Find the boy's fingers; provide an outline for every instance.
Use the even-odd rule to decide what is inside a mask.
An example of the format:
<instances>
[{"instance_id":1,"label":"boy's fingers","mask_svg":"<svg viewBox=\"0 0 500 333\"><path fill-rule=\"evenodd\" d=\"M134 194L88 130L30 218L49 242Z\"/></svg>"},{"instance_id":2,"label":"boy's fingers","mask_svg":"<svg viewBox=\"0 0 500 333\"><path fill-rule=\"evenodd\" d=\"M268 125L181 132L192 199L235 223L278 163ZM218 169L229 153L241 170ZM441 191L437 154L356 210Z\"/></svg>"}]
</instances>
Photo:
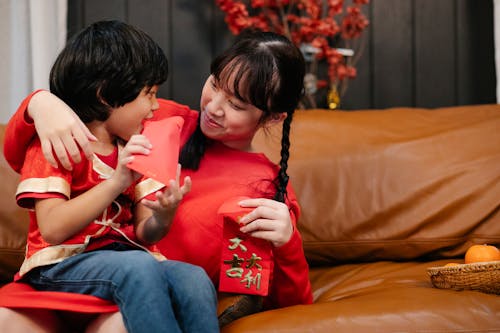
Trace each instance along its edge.
<instances>
[{"instance_id":1,"label":"boy's fingers","mask_svg":"<svg viewBox=\"0 0 500 333\"><path fill-rule=\"evenodd\" d=\"M152 145L150 141L143 135L137 134L135 135L134 135L130 138L129 143L139 145L145 146L143 147L150 149L152 148Z\"/></svg>"},{"instance_id":2,"label":"boy's fingers","mask_svg":"<svg viewBox=\"0 0 500 333\"><path fill-rule=\"evenodd\" d=\"M180 181L181 168L181 164L177 164L176 175L176 180L178 184Z\"/></svg>"},{"instance_id":3,"label":"boy's fingers","mask_svg":"<svg viewBox=\"0 0 500 333\"><path fill-rule=\"evenodd\" d=\"M187 175L184 179L184 183L181 188L181 192L183 196L184 195L190 192L192 186L192 182L190 177L188 176Z\"/></svg>"}]
</instances>

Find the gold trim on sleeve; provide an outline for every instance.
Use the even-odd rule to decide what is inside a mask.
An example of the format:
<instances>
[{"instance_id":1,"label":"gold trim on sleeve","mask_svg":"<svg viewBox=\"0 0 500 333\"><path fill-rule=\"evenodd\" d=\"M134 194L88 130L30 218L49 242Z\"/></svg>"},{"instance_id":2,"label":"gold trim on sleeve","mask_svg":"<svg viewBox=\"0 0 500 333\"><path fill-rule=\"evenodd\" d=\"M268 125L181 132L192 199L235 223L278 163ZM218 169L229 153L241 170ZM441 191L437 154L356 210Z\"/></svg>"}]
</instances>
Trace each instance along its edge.
<instances>
[{"instance_id":1,"label":"gold trim on sleeve","mask_svg":"<svg viewBox=\"0 0 500 333\"><path fill-rule=\"evenodd\" d=\"M52 177L40 178L29 178L24 180L20 182L17 188L16 196L20 194L28 192L33 193L58 193L62 194L68 198L70 198L71 190L70 184L64 179L59 177Z\"/></svg>"},{"instance_id":2,"label":"gold trim on sleeve","mask_svg":"<svg viewBox=\"0 0 500 333\"><path fill-rule=\"evenodd\" d=\"M165 186L164 184L155 180L151 178L148 178L138 183L135 187L135 201L137 202L148 195L164 188Z\"/></svg>"}]
</instances>

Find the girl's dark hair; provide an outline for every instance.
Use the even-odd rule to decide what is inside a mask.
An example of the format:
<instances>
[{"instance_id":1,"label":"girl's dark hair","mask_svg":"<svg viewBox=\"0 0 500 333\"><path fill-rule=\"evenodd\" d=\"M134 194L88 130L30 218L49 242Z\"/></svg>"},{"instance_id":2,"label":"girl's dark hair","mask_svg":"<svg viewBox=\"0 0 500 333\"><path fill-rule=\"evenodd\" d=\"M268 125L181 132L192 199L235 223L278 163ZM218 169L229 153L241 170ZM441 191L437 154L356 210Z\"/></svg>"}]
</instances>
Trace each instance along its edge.
<instances>
[{"instance_id":1,"label":"girl's dark hair","mask_svg":"<svg viewBox=\"0 0 500 333\"><path fill-rule=\"evenodd\" d=\"M85 123L95 120L104 121L109 117L110 108L116 108L134 100L144 87L150 87L161 84L167 79L168 71L168 64L166 56L158 44L154 42L150 36L135 27L119 21L100 21L92 24L69 40L57 58L51 70L50 77L50 90L69 105Z\"/></svg>"},{"instance_id":2,"label":"girl's dark hair","mask_svg":"<svg viewBox=\"0 0 500 333\"><path fill-rule=\"evenodd\" d=\"M302 95L303 89L303 80L305 73L305 63L301 52L293 43L284 36L270 32L248 31L240 34L234 45L213 60L210 72L223 90L234 92L235 96L245 102L255 106L264 112L261 122L263 123L275 115L286 112L287 116L283 123L283 132L282 136L280 170L275 181L277 191L274 199L284 202L288 180L287 173L290 143L289 139L290 127L294 112ZM184 168L197 169L205 150L205 146L209 143L199 126L181 151L180 161ZM227 86L230 82L229 78L235 73L232 87Z\"/></svg>"}]
</instances>

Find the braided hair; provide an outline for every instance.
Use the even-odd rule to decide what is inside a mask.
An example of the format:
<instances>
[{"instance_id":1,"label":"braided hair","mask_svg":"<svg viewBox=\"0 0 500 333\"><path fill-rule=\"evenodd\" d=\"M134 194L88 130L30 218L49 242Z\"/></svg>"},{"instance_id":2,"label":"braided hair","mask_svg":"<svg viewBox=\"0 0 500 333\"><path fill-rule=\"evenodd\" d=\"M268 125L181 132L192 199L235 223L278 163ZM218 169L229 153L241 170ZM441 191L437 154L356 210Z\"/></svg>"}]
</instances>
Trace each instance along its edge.
<instances>
[{"instance_id":1,"label":"braided hair","mask_svg":"<svg viewBox=\"0 0 500 333\"><path fill-rule=\"evenodd\" d=\"M281 159L279 165L280 169L274 182L276 189L275 200L284 202L286 197L286 189L289 178L287 174L290 142L289 135L292 118L303 92L303 80L305 73L305 64L301 51L289 40L283 36L272 32L246 31L239 35L237 40L230 48L214 59L211 65L211 73L220 84L222 89L233 91L236 97L241 100L253 105L263 111L263 117L259 120L262 124L279 114L286 113L287 116L283 122L283 129L281 145ZM210 140L202 132L199 125L181 151L180 162L184 168L196 170L199 166L200 161Z\"/></svg>"}]
</instances>

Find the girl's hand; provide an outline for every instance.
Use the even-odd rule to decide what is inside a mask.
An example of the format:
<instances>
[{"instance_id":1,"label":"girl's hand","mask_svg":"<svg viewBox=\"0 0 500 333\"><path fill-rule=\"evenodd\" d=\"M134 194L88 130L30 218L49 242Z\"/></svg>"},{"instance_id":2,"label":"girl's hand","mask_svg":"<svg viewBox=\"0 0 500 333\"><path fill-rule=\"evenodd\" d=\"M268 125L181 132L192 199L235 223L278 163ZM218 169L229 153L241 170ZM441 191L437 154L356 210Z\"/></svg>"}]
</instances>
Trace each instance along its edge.
<instances>
[{"instance_id":1,"label":"girl's hand","mask_svg":"<svg viewBox=\"0 0 500 333\"><path fill-rule=\"evenodd\" d=\"M97 141L82 121L78 117L71 108L56 96L47 91L40 91L33 96L28 106L28 113L33 120L38 135L40 139L44 156L49 163L54 167L58 167L54 152L63 167L68 170L72 169L70 158L77 164L81 161L79 146L87 158L91 158L93 154L90 143L90 141Z\"/></svg>"},{"instance_id":2,"label":"girl's hand","mask_svg":"<svg viewBox=\"0 0 500 333\"><path fill-rule=\"evenodd\" d=\"M138 134L136 135L132 135L131 137L123 149L119 153L117 166L111 178L115 183L120 185L124 190L130 186L133 182L141 177L140 174L128 168L127 165L129 163L134 159L134 155L141 154L148 155L152 146L149 140L143 135Z\"/></svg>"},{"instance_id":3,"label":"girl's hand","mask_svg":"<svg viewBox=\"0 0 500 333\"><path fill-rule=\"evenodd\" d=\"M239 230L254 237L264 239L270 241L275 247L279 247L287 243L292 236L294 228L291 219L289 210L286 204L271 199L259 198L257 199L248 199L240 201L240 206L245 207L256 207L253 211L242 217L239 222L245 225Z\"/></svg>"}]
</instances>

